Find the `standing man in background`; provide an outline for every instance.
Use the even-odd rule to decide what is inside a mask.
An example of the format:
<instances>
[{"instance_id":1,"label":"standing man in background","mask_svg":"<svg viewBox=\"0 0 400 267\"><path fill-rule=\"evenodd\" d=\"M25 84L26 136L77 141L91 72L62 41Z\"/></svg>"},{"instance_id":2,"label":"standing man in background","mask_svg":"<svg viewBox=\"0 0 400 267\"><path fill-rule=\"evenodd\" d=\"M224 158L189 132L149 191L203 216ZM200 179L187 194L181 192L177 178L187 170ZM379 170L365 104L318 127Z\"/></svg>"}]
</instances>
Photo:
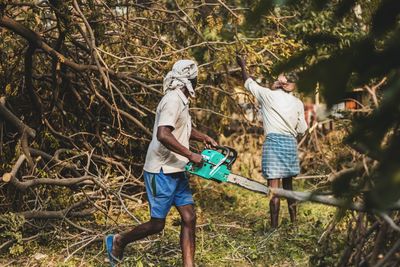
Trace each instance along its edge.
<instances>
[{"instance_id":1,"label":"standing man in background","mask_svg":"<svg viewBox=\"0 0 400 267\"><path fill-rule=\"evenodd\" d=\"M144 168L144 177L151 218L148 222L142 224L130 230L113 235L111 234L106 237L106 246L109 258L112 266L122 259L124 248L130 243L135 241L160 232L164 229L166 217L172 206L176 207L181 217L181 227L180 242L184 267L194 267L196 217L192 195L187 177L185 173L185 165L190 161L196 164L201 164L203 156L189 150L189 139L203 142L207 146L217 146L216 141L207 135L199 132L191 127L191 118L189 114L189 97L195 97L195 89L197 82L198 67L193 60L180 60L174 64L173 68L164 79L163 87L165 95L158 104L153 131L153 136L147 152Z\"/></svg>"},{"instance_id":2,"label":"standing man in background","mask_svg":"<svg viewBox=\"0 0 400 267\"><path fill-rule=\"evenodd\" d=\"M268 182L268 186L272 188L277 188L282 178L283 189L292 190L292 181L294 176L298 175L300 171L297 147L297 136L304 134L308 127L305 120L303 103L291 93L296 87L294 75L289 76L281 74L274 83L271 89L263 87L258 84L247 73L244 58L237 56L237 62L241 69L245 88L253 94L261 106L265 138L262 154L262 172L263 176ZM280 199L276 196L272 195L269 205L270 205L271 224L272 228L277 228L278 224L280 204ZM295 200L287 199L290 217L292 222L296 221L296 205Z\"/></svg>"}]
</instances>

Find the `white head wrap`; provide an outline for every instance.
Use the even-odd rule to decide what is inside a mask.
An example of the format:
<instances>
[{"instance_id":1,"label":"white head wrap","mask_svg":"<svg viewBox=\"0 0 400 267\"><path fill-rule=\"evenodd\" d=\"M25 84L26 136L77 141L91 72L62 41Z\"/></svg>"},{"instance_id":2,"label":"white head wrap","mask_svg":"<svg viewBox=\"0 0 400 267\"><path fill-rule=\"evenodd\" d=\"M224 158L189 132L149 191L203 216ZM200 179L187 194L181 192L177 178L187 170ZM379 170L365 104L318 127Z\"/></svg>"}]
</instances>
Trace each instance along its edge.
<instances>
[{"instance_id":1,"label":"white head wrap","mask_svg":"<svg viewBox=\"0 0 400 267\"><path fill-rule=\"evenodd\" d=\"M165 77L163 83L163 90L165 94L169 90L182 89L180 88L186 87L188 90L191 97L194 97L195 95L194 89L189 79L193 79L197 77L198 73L198 69L197 65L194 61L190 60L179 60L174 64L172 69Z\"/></svg>"}]
</instances>

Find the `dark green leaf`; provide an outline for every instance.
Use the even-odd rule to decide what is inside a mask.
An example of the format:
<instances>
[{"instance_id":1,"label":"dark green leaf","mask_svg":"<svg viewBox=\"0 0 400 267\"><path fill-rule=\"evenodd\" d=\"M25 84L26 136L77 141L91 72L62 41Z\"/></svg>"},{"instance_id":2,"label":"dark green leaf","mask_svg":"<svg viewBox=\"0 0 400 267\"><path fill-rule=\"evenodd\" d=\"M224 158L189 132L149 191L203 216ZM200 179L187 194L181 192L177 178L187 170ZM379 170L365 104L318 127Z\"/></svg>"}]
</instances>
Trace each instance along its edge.
<instances>
[{"instance_id":1,"label":"dark green leaf","mask_svg":"<svg viewBox=\"0 0 400 267\"><path fill-rule=\"evenodd\" d=\"M273 74L277 75L283 72L287 72L292 70L296 68L298 68L306 62L306 58L316 52L312 49L307 49L291 57L287 60L279 63L274 66L273 70Z\"/></svg>"},{"instance_id":2,"label":"dark green leaf","mask_svg":"<svg viewBox=\"0 0 400 267\"><path fill-rule=\"evenodd\" d=\"M263 15L265 15L268 11L272 9L274 1L270 0L260 0L256 5L254 9L247 14L246 19L246 24L250 25L248 26L253 26L257 24L261 19Z\"/></svg>"},{"instance_id":3,"label":"dark green leaf","mask_svg":"<svg viewBox=\"0 0 400 267\"><path fill-rule=\"evenodd\" d=\"M316 33L318 34L306 35L304 38L304 40L308 45L315 46L318 44L337 44L340 42L340 38L329 33Z\"/></svg>"},{"instance_id":4,"label":"dark green leaf","mask_svg":"<svg viewBox=\"0 0 400 267\"><path fill-rule=\"evenodd\" d=\"M377 37L385 33L394 28L398 19L400 12L400 1L396 0L382 0L382 1L376 12L373 17L372 24L372 31Z\"/></svg>"},{"instance_id":5,"label":"dark green leaf","mask_svg":"<svg viewBox=\"0 0 400 267\"><path fill-rule=\"evenodd\" d=\"M355 5L357 1L358 0L342 0L339 4L336 10L335 11L335 15L337 18L341 18L347 14Z\"/></svg>"},{"instance_id":6,"label":"dark green leaf","mask_svg":"<svg viewBox=\"0 0 400 267\"><path fill-rule=\"evenodd\" d=\"M319 11L325 8L327 5L329 1L327 0L312 0L312 5L315 10Z\"/></svg>"}]
</instances>

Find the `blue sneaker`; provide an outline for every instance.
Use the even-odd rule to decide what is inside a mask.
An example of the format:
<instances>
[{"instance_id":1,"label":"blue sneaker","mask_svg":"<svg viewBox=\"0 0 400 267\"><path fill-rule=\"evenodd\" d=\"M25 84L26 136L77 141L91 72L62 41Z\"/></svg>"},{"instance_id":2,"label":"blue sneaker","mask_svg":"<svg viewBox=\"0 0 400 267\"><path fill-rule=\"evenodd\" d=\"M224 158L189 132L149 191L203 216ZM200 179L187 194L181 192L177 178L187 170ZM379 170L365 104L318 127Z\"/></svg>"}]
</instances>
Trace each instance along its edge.
<instances>
[{"instance_id":1,"label":"blue sneaker","mask_svg":"<svg viewBox=\"0 0 400 267\"><path fill-rule=\"evenodd\" d=\"M114 235L112 234L110 234L105 237L105 244L108 257L108 258L110 262L111 267L115 267L118 264L122 262L112 254L113 245L113 241Z\"/></svg>"}]
</instances>

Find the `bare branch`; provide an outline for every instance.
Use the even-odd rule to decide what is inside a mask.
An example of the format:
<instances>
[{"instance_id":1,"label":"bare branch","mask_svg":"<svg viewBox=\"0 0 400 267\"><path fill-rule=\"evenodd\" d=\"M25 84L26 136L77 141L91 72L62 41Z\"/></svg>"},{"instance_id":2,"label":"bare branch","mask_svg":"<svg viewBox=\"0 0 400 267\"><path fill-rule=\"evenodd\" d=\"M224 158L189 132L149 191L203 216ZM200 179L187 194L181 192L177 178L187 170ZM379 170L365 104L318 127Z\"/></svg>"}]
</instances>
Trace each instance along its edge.
<instances>
[{"instance_id":1,"label":"bare branch","mask_svg":"<svg viewBox=\"0 0 400 267\"><path fill-rule=\"evenodd\" d=\"M45 52L54 57L58 58L61 63L66 65L71 68L79 72L84 71L100 71L97 65L91 65L79 64L67 58L63 55L55 50L43 41L41 37L35 32L31 30L20 24L14 20L6 16L0 17L0 26L4 27L16 33L26 39L30 43L35 46L41 49ZM152 80L148 79L129 73L130 74L118 73L110 70L106 70L110 73L109 74L117 78L124 78L131 77L139 81L146 83L161 83L161 80ZM103 72L106 69L102 68Z\"/></svg>"},{"instance_id":2,"label":"bare branch","mask_svg":"<svg viewBox=\"0 0 400 267\"><path fill-rule=\"evenodd\" d=\"M400 232L400 226L398 226L388 214L384 212L380 212L378 213L380 217L387 222L389 226L390 226L396 231Z\"/></svg>"},{"instance_id":3,"label":"bare branch","mask_svg":"<svg viewBox=\"0 0 400 267\"><path fill-rule=\"evenodd\" d=\"M366 211L368 210L364 203L358 202L349 203L347 199L338 199L331 195L321 195L317 193L311 192L304 192L292 191L279 188L270 188L270 193L277 196L282 197L288 198L303 202L308 201L327 205L344 208L352 210L361 211ZM400 201L394 203L388 208L391 209L396 210L400 209Z\"/></svg>"},{"instance_id":4,"label":"bare branch","mask_svg":"<svg viewBox=\"0 0 400 267\"><path fill-rule=\"evenodd\" d=\"M36 135L36 131L31 128L25 124L17 117L5 106L6 100L4 96L3 96L1 97L0 98L0 114L2 114L4 118L10 122L19 130L20 134L22 134L26 131L28 135L32 137L33 139Z\"/></svg>"}]
</instances>

